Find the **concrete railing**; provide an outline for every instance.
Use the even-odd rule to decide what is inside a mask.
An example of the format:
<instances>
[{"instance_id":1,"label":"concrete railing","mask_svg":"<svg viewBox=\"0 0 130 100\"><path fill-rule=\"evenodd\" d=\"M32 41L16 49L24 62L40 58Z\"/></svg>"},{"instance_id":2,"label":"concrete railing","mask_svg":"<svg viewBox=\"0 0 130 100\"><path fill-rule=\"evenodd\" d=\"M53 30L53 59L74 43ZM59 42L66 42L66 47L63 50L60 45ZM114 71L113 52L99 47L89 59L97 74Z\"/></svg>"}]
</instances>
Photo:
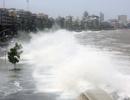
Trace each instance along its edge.
<instances>
[{"instance_id":1,"label":"concrete railing","mask_svg":"<svg viewBox=\"0 0 130 100\"><path fill-rule=\"evenodd\" d=\"M78 98L78 100L113 100L111 96L104 91L100 89L92 89L88 90L83 93L82 92Z\"/></svg>"}]
</instances>

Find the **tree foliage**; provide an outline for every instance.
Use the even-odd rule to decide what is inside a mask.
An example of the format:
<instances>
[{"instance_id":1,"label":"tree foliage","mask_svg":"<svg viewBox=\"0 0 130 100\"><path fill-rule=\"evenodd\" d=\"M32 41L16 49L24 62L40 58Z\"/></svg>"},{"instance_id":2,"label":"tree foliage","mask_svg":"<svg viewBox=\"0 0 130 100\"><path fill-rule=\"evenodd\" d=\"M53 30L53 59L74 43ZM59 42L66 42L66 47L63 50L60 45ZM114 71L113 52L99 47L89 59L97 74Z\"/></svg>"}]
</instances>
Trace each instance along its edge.
<instances>
[{"instance_id":1,"label":"tree foliage","mask_svg":"<svg viewBox=\"0 0 130 100\"><path fill-rule=\"evenodd\" d=\"M8 53L8 59L10 63L14 64L14 68L16 64L17 63L18 63L20 59L20 55L21 55L23 51L20 49L22 49L22 45L17 43L14 44L16 45L12 48L10 50Z\"/></svg>"}]
</instances>

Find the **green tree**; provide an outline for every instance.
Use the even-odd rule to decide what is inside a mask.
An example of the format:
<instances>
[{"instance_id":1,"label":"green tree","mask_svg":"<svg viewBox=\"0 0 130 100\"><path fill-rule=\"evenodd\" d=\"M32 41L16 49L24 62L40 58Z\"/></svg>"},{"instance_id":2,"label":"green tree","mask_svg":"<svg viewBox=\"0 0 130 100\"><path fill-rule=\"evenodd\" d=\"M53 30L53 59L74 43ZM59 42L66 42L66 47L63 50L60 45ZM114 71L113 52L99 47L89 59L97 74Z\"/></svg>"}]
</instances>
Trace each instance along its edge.
<instances>
[{"instance_id":1,"label":"green tree","mask_svg":"<svg viewBox=\"0 0 130 100\"><path fill-rule=\"evenodd\" d=\"M16 65L19 61L20 59L20 55L21 55L23 51L20 49L22 49L22 45L17 43L15 43L15 46L13 48L12 47L8 53L8 59L10 63L14 64L14 70L17 70Z\"/></svg>"}]
</instances>

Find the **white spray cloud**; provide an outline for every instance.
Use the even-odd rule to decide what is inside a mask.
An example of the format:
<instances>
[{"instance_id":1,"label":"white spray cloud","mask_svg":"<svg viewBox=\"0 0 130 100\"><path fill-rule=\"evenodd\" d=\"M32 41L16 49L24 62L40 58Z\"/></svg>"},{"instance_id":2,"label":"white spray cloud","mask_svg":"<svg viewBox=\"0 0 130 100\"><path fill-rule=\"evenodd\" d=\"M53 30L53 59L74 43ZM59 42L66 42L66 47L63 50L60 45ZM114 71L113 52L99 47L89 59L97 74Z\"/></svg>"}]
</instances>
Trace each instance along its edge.
<instances>
[{"instance_id":1,"label":"white spray cloud","mask_svg":"<svg viewBox=\"0 0 130 100\"><path fill-rule=\"evenodd\" d=\"M32 38L30 43L25 45L24 48L26 52L25 53L26 57L28 57L33 64L34 68L33 76L36 82L37 87L38 91L43 92L51 91L60 92L67 95L72 93L75 96L89 88L94 87L100 87L104 85L109 86L116 90L126 93L130 94L130 88L129 81L130 83L130 78L124 76L119 72L115 69L117 65L116 64L112 58L111 59L110 53L101 51L97 49L82 45L79 44L74 36L74 34L78 34L75 32L71 32L63 30L58 30L60 31L52 32L48 33L40 32L36 35L32 35Z\"/></svg>"}]
</instances>

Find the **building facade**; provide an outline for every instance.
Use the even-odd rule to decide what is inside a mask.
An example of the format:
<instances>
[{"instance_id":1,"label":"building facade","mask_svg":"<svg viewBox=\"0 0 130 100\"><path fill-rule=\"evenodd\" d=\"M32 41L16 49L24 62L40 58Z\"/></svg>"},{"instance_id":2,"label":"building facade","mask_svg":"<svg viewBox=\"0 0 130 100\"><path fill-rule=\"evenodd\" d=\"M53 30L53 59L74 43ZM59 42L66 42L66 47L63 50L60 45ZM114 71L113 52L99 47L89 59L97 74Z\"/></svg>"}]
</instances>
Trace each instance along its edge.
<instances>
[{"instance_id":1,"label":"building facade","mask_svg":"<svg viewBox=\"0 0 130 100\"><path fill-rule=\"evenodd\" d=\"M126 26L128 22L127 15L119 15L118 18L119 23Z\"/></svg>"}]
</instances>

